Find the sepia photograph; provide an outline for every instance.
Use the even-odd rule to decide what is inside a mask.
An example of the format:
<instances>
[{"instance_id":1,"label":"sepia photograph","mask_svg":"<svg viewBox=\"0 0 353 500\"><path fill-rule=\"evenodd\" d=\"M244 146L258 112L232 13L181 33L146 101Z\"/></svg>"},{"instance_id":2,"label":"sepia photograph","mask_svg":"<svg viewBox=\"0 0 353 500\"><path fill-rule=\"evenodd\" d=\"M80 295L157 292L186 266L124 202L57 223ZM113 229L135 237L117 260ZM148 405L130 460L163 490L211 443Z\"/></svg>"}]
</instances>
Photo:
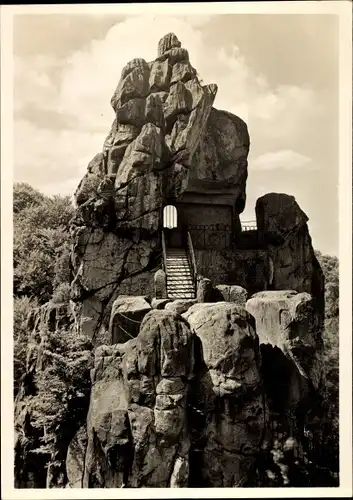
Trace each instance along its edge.
<instances>
[{"instance_id":1,"label":"sepia photograph","mask_svg":"<svg viewBox=\"0 0 353 500\"><path fill-rule=\"evenodd\" d=\"M261 489L283 496L305 488L351 493L352 470L351 430L351 291L341 286L351 283L351 129L351 102L342 103L342 49L352 41L341 43L342 17L346 17L349 38L352 34L350 2L299 2L297 11L280 1L277 9L243 3L228 11L223 4L190 3L174 6L165 4L95 5L12 7L2 7L2 65L9 64L2 77L2 119L9 109L9 121L2 121L2 147L9 152L9 161L2 156L2 226L2 247L8 239L10 262L2 255L2 331L7 320L6 343L2 334L2 358L8 369L2 407L2 431L12 455L1 456L12 479L13 492L2 498L47 498L57 490L66 488L67 498L88 498L87 490L116 489L155 489L190 488L182 496L211 491L241 488L261 496ZM127 492L104 492L98 498L127 498ZM352 85L350 72L345 80L351 100ZM305 9L305 4L320 4L321 10ZM335 13L332 4L348 5ZM342 308L349 323L343 328ZM7 305L3 304L6 276ZM342 307L342 293L349 304Z\"/></svg>"}]
</instances>

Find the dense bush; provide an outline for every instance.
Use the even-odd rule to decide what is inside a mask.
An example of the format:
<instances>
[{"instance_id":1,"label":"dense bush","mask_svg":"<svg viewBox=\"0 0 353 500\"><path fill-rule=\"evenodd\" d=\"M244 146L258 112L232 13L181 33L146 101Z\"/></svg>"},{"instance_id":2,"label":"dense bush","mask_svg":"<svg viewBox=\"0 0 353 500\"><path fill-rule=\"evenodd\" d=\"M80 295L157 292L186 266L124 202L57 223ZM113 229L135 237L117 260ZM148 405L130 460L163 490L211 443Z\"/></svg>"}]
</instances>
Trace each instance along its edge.
<instances>
[{"instance_id":1,"label":"dense bush","mask_svg":"<svg viewBox=\"0 0 353 500\"><path fill-rule=\"evenodd\" d=\"M55 270L58 261L67 250L69 243L69 222L73 214L73 207L69 197L56 196L52 197L46 197L26 184L14 184L13 202L14 208L14 244L13 251L14 273L14 296L22 296L35 297L42 304L48 301L51 297L53 289Z\"/></svg>"},{"instance_id":2,"label":"dense bush","mask_svg":"<svg viewBox=\"0 0 353 500\"><path fill-rule=\"evenodd\" d=\"M49 456L48 465L51 469L51 476L55 478L54 483L58 485L65 485L66 481L65 462L68 445L86 417L88 409L90 389L90 371L93 361L92 345L88 338L79 335L72 329L64 329L52 332L42 327L40 332L41 342L38 354L43 369L37 371L35 377L36 393L31 400L31 426L43 433L38 447L31 452Z\"/></svg>"}]
</instances>

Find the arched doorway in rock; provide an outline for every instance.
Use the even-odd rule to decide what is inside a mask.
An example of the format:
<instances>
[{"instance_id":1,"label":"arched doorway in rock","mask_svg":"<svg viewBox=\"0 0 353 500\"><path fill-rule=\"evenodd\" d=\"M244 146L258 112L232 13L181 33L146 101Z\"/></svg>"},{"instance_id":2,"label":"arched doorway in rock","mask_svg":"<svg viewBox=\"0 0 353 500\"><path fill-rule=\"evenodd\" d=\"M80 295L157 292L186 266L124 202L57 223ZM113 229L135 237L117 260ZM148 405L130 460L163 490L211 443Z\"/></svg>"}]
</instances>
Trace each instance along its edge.
<instances>
[{"instance_id":1,"label":"arched doorway in rock","mask_svg":"<svg viewBox=\"0 0 353 500\"><path fill-rule=\"evenodd\" d=\"M172 205L168 205L164 207L163 214L163 228L172 229L173 229L177 228L178 222L178 216L176 207Z\"/></svg>"},{"instance_id":2,"label":"arched doorway in rock","mask_svg":"<svg viewBox=\"0 0 353 500\"><path fill-rule=\"evenodd\" d=\"M182 247L184 242L183 239L183 233L179 216L177 209L174 205L166 205L163 210L163 229L167 246L172 247Z\"/></svg>"}]
</instances>

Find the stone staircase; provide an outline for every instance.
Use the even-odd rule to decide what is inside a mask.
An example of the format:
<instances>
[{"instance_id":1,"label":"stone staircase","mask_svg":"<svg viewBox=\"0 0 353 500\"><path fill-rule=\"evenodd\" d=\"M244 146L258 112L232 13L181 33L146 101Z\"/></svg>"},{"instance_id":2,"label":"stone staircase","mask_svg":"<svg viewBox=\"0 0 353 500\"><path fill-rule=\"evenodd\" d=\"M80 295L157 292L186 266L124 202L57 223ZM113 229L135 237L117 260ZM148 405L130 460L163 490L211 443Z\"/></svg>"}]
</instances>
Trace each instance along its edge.
<instances>
[{"instance_id":1,"label":"stone staircase","mask_svg":"<svg viewBox=\"0 0 353 500\"><path fill-rule=\"evenodd\" d=\"M192 271L187 254L186 250L182 248L166 248L166 264L167 286L167 297L175 299L192 299L196 296L194 280L193 281Z\"/></svg>"}]
</instances>

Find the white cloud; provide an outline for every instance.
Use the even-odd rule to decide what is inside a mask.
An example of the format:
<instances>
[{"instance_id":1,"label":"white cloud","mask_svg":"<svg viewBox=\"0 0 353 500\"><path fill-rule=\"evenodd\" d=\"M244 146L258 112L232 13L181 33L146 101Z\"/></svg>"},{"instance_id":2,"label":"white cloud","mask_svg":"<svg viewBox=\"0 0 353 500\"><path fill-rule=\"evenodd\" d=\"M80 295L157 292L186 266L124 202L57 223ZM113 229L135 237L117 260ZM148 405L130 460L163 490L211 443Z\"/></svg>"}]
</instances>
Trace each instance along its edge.
<instances>
[{"instance_id":1,"label":"white cloud","mask_svg":"<svg viewBox=\"0 0 353 500\"><path fill-rule=\"evenodd\" d=\"M18 120L15 125L14 144L15 180L28 182L46 193L51 194L57 193L68 194L72 192L85 172L88 164L95 154L101 151L105 135L103 134L66 130L59 131L55 130L38 128L35 124L26 120Z\"/></svg>"},{"instance_id":2,"label":"white cloud","mask_svg":"<svg viewBox=\"0 0 353 500\"><path fill-rule=\"evenodd\" d=\"M156 57L158 40L167 32L174 31L189 52L191 61L205 83L216 82L219 89L214 106L238 114L248 123L252 145L252 154L256 156L255 167L266 168L271 164L285 169L304 161L290 153L288 147L297 147L292 142L308 120L319 109L312 89L292 86L282 86L271 88L265 76L254 72L248 65L239 48L235 45L226 49L214 43L206 44L202 29L206 29L207 17L175 17L146 15L132 17L113 26L103 40L93 40L85 49L72 53L66 61L40 56L16 62L16 75L15 100L17 111L23 110L30 105L42 110L52 110L77 121L77 129L56 131L49 121L47 129L35 127L35 114L32 122L21 120L15 122L15 157L17 178L31 182L44 190L53 188L53 177L71 189L70 179L81 177L90 159L101 150L102 143L109 131L113 117L110 99L119 81L122 69L128 61L136 57L152 60ZM276 147L284 149L287 153L268 153L272 140L278 141Z\"/></svg>"},{"instance_id":3,"label":"white cloud","mask_svg":"<svg viewBox=\"0 0 353 500\"><path fill-rule=\"evenodd\" d=\"M253 170L260 170L264 171L280 169L283 170L316 170L317 167L311 159L304 155L292 150L279 150L281 151L270 152L263 154L252 160L250 167Z\"/></svg>"}]
</instances>

